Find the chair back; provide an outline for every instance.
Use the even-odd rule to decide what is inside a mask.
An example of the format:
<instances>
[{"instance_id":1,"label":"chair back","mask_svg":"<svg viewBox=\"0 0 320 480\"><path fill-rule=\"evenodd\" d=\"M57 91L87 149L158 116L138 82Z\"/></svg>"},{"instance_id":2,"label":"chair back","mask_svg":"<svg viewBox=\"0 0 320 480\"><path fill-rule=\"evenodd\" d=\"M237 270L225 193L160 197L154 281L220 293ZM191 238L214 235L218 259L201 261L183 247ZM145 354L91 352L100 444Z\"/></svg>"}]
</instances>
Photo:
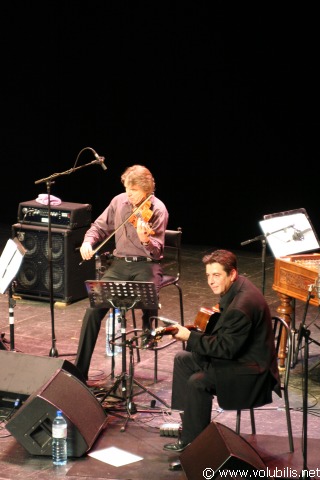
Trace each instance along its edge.
<instances>
[{"instance_id":1,"label":"chair back","mask_svg":"<svg viewBox=\"0 0 320 480\"><path fill-rule=\"evenodd\" d=\"M176 283L180 279L181 271L181 244L182 230L180 227L175 230L166 230L165 233L164 256L162 263L163 272L166 277L171 277L171 283Z\"/></svg>"}]
</instances>

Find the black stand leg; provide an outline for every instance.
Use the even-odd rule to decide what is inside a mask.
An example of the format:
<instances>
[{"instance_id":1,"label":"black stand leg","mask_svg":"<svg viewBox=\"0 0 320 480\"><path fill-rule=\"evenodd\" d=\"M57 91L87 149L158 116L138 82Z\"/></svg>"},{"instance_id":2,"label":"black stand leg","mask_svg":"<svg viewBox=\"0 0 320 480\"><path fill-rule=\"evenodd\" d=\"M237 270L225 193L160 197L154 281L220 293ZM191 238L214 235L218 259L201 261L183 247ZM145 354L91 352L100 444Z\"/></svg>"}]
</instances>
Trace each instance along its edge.
<instances>
[{"instance_id":1,"label":"black stand leg","mask_svg":"<svg viewBox=\"0 0 320 480\"><path fill-rule=\"evenodd\" d=\"M309 474L307 464L307 431L308 423L307 419L308 409L308 365L309 347L309 343L310 331L303 327L302 330L301 337L304 338L305 347L304 354L304 361L303 384L303 443L302 447L303 459L303 468L301 473L300 478L309 478Z\"/></svg>"},{"instance_id":2,"label":"black stand leg","mask_svg":"<svg viewBox=\"0 0 320 480\"><path fill-rule=\"evenodd\" d=\"M9 305L9 318L10 338L10 350L13 351L15 350L14 329L14 308L16 304L15 300L13 298L13 289L12 284L11 284L8 289Z\"/></svg>"},{"instance_id":3,"label":"black stand leg","mask_svg":"<svg viewBox=\"0 0 320 480\"><path fill-rule=\"evenodd\" d=\"M266 272L266 239L264 238L263 237L261 241L262 247L262 288L261 286L262 293L264 296L265 292Z\"/></svg>"},{"instance_id":4,"label":"black stand leg","mask_svg":"<svg viewBox=\"0 0 320 480\"><path fill-rule=\"evenodd\" d=\"M150 395L168 408L171 407L159 397L150 391L138 381L134 379L134 367L133 350L137 347L132 343L137 341L136 337L126 340L126 308L121 306L121 321L122 343L122 372L110 390L104 395L104 399L114 392L116 392L119 386L121 385L122 395L121 399L125 402L125 407L127 414L124 424L119 431L124 432L125 430L131 415L138 412L137 408L133 400L134 396L144 392ZM126 347L128 347L130 352L129 373L127 373L126 368L127 368ZM138 393L134 394L133 389L134 384L137 386L143 391ZM152 412L154 412L153 408Z\"/></svg>"},{"instance_id":5,"label":"black stand leg","mask_svg":"<svg viewBox=\"0 0 320 480\"><path fill-rule=\"evenodd\" d=\"M296 364L298 359L299 351L301 350L302 346L301 347L302 339L305 338L305 331L307 331L306 320L307 313L311 297L312 299L315 296L311 294L313 286L314 285L310 285L309 288L306 304L302 321L299 327L298 334L297 343L293 358L292 367L295 367ZM320 343L310 337L310 333L309 331L308 340L308 345L312 342L319 346L320 346ZM310 371L316 367L319 363L319 362L311 368Z\"/></svg>"},{"instance_id":6,"label":"black stand leg","mask_svg":"<svg viewBox=\"0 0 320 480\"><path fill-rule=\"evenodd\" d=\"M55 325L54 314L54 309L53 286L53 270L52 247L52 241L51 218L51 200L50 196L51 184L52 183L50 180L46 182L47 187L48 201L48 254L49 276L49 298L50 302L51 322L52 341L52 345L49 354L50 357L59 357L58 352L56 348Z\"/></svg>"}]
</instances>

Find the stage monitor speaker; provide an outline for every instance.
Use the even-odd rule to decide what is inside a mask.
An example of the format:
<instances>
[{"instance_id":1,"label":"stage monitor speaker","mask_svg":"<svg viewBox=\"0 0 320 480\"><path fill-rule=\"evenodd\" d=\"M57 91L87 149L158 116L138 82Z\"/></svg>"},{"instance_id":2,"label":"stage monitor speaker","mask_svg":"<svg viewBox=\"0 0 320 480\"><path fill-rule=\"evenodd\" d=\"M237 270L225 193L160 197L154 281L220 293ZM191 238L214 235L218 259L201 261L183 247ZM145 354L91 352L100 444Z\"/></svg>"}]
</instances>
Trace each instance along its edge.
<instances>
[{"instance_id":1,"label":"stage monitor speaker","mask_svg":"<svg viewBox=\"0 0 320 480\"><path fill-rule=\"evenodd\" d=\"M48 456L52 456L52 423L56 415L57 410L61 410L67 422L68 428L67 442L68 452L68 457L79 457L85 454L91 447L106 424L107 416L100 403L89 389L78 379L63 369L54 374L48 383L31 396L27 400L6 424L6 428L30 454Z\"/></svg>"},{"instance_id":2,"label":"stage monitor speaker","mask_svg":"<svg viewBox=\"0 0 320 480\"><path fill-rule=\"evenodd\" d=\"M87 297L87 293L84 281L95 278L95 264L93 260L83 262L79 250L88 227L72 229L51 228L53 283L53 300L68 304ZM13 237L17 237L27 251L24 257L22 264L16 277L15 293L25 298L44 300L50 300L50 281L48 255L48 228L31 225L15 224L12 228Z\"/></svg>"},{"instance_id":3,"label":"stage monitor speaker","mask_svg":"<svg viewBox=\"0 0 320 480\"><path fill-rule=\"evenodd\" d=\"M47 383L54 373L60 369L63 369L78 378L81 382L85 384L85 380L82 374L77 367L68 361L61 358L37 356L10 351L0 350L0 363L1 367L0 386L0 405L7 407L13 407L16 401L21 405L27 398L38 390L43 384Z\"/></svg>"},{"instance_id":4,"label":"stage monitor speaker","mask_svg":"<svg viewBox=\"0 0 320 480\"><path fill-rule=\"evenodd\" d=\"M266 478L267 467L253 447L243 438L234 431L227 427L217 422L211 422L205 430L181 453L180 458L181 464L188 480L202 480L205 478L225 478L229 479L246 478L255 478L258 470ZM220 477L220 471L224 472Z\"/></svg>"}]
</instances>

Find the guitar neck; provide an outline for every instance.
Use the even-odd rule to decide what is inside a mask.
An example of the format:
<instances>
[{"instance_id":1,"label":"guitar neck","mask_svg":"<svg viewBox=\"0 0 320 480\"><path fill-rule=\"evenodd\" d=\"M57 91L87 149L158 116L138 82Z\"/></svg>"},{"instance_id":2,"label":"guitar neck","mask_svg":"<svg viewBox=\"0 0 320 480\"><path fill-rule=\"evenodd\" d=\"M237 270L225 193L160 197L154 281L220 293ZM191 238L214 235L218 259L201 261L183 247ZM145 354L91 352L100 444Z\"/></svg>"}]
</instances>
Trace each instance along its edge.
<instances>
[{"instance_id":1,"label":"guitar neck","mask_svg":"<svg viewBox=\"0 0 320 480\"><path fill-rule=\"evenodd\" d=\"M158 332L162 335L167 335L169 334L174 335L178 333L178 328L174 326L167 326L169 327L164 327ZM190 330L199 330L197 326L193 325L185 325L185 328L187 328Z\"/></svg>"}]
</instances>

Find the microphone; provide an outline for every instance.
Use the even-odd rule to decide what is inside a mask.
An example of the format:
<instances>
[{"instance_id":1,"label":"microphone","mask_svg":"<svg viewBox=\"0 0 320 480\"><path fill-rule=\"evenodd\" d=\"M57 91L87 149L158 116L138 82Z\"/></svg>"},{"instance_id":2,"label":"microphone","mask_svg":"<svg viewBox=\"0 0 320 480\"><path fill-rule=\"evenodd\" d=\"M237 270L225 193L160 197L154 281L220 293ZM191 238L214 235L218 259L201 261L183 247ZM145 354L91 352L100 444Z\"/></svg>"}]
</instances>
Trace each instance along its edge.
<instances>
[{"instance_id":1,"label":"microphone","mask_svg":"<svg viewBox=\"0 0 320 480\"><path fill-rule=\"evenodd\" d=\"M107 166L104 163L105 158L98 155L96 151L92 149L92 151L96 159L101 166L103 170L107 170Z\"/></svg>"},{"instance_id":2,"label":"microphone","mask_svg":"<svg viewBox=\"0 0 320 480\"><path fill-rule=\"evenodd\" d=\"M295 231L292 237L292 240L297 241L303 241L304 239L304 235L302 231L297 229L294 229Z\"/></svg>"}]
</instances>

